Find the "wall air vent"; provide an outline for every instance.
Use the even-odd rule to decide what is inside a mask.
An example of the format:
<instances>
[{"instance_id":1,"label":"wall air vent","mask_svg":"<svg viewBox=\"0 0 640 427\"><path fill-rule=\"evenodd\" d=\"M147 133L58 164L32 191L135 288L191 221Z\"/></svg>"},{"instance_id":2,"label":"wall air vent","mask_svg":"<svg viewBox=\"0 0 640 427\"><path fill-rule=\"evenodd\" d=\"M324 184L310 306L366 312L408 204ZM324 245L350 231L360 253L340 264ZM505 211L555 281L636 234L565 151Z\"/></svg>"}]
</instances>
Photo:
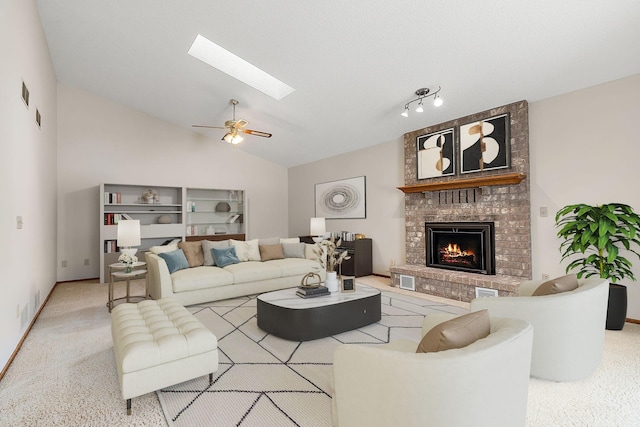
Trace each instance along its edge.
<instances>
[{"instance_id":1,"label":"wall air vent","mask_svg":"<svg viewBox=\"0 0 640 427\"><path fill-rule=\"evenodd\" d=\"M485 297L498 297L498 290L479 287L475 287L475 294L476 298Z\"/></svg>"},{"instance_id":2,"label":"wall air vent","mask_svg":"<svg viewBox=\"0 0 640 427\"><path fill-rule=\"evenodd\" d=\"M402 289L408 290L415 291L415 278L412 276L404 275L400 275L400 286L398 286Z\"/></svg>"},{"instance_id":3,"label":"wall air vent","mask_svg":"<svg viewBox=\"0 0 640 427\"><path fill-rule=\"evenodd\" d=\"M26 86L26 85L23 80L22 85L22 99L28 109L29 106L29 91Z\"/></svg>"}]
</instances>

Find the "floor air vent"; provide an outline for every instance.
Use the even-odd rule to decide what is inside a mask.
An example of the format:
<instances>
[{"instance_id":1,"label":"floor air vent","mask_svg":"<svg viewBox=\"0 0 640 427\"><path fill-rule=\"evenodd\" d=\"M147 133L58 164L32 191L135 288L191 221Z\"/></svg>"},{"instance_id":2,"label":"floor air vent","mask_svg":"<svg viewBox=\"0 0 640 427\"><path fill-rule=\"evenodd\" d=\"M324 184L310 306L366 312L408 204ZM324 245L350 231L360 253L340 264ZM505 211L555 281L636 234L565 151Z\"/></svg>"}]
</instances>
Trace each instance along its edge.
<instances>
[{"instance_id":1,"label":"floor air vent","mask_svg":"<svg viewBox=\"0 0 640 427\"><path fill-rule=\"evenodd\" d=\"M398 286L402 289L408 290L415 291L415 278L412 276L404 275L400 275L400 286Z\"/></svg>"},{"instance_id":2,"label":"floor air vent","mask_svg":"<svg viewBox=\"0 0 640 427\"><path fill-rule=\"evenodd\" d=\"M475 287L475 294L476 298L483 297L498 297L498 290L479 287Z\"/></svg>"}]
</instances>

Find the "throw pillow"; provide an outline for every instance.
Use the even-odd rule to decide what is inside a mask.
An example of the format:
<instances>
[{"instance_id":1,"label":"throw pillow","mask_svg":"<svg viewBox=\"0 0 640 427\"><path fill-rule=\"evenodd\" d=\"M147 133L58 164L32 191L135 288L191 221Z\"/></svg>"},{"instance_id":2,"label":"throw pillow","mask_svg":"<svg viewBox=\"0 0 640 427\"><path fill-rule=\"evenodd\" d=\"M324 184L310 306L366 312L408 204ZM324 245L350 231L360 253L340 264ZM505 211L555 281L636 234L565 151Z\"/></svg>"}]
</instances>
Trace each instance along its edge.
<instances>
[{"instance_id":1,"label":"throw pillow","mask_svg":"<svg viewBox=\"0 0 640 427\"><path fill-rule=\"evenodd\" d=\"M540 285L532 294L532 296L539 296L555 294L574 290L578 288L578 282L576 274L570 274L561 277L552 279L545 282Z\"/></svg>"},{"instance_id":2,"label":"throw pillow","mask_svg":"<svg viewBox=\"0 0 640 427\"><path fill-rule=\"evenodd\" d=\"M235 248L236 247L232 246L227 248L214 248L211 250L217 266L222 267L233 264L239 263L240 261L236 254Z\"/></svg>"},{"instance_id":3,"label":"throw pillow","mask_svg":"<svg viewBox=\"0 0 640 427\"><path fill-rule=\"evenodd\" d=\"M237 256L241 262L252 261L261 261L260 253L259 248L258 239L251 240L247 241L241 241L230 239L231 245L235 247Z\"/></svg>"},{"instance_id":4,"label":"throw pillow","mask_svg":"<svg viewBox=\"0 0 640 427\"><path fill-rule=\"evenodd\" d=\"M215 261L212 254L212 248L221 248L230 247L230 243L229 240L216 241L202 240L201 243L204 257L204 261L203 265L208 266L215 266Z\"/></svg>"},{"instance_id":5,"label":"throw pillow","mask_svg":"<svg viewBox=\"0 0 640 427\"><path fill-rule=\"evenodd\" d=\"M194 241L192 242L180 242L178 245L179 248L183 250L190 267L195 267L204 265L204 255L202 250L202 246L200 241Z\"/></svg>"},{"instance_id":6,"label":"throw pillow","mask_svg":"<svg viewBox=\"0 0 640 427\"><path fill-rule=\"evenodd\" d=\"M285 258L283 251L283 248L281 244L275 245L259 245L259 249L261 257L261 261L265 261Z\"/></svg>"},{"instance_id":7,"label":"throw pillow","mask_svg":"<svg viewBox=\"0 0 640 427\"><path fill-rule=\"evenodd\" d=\"M426 333L418 346L416 353L422 353L435 352L465 347L480 339L487 337L490 332L490 319L488 310L482 310L470 313L439 324Z\"/></svg>"},{"instance_id":8,"label":"throw pillow","mask_svg":"<svg viewBox=\"0 0 640 427\"><path fill-rule=\"evenodd\" d=\"M282 246L285 258L305 258L305 243L283 243Z\"/></svg>"},{"instance_id":9,"label":"throw pillow","mask_svg":"<svg viewBox=\"0 0 640 427\"><path fill-rule=\"evenodd\" d=\"M155 254L158 254L166 252L172 252L177 250L178 248L177 244L169 244L167 245L155 246L149 247L149 251Z\"/></svg>"},{"instance_id":10,"label":"throw pillow","mask_svg":"<svg viewBox=\"0 0 640 427\"><path fill-rule=\"evenodd\" d=\"M170 273L183 269L189 268L189 264L182 249L178 249L172 252L166 252L158 253L158 256L165 260Z\"/></svg>"}]
</instances>

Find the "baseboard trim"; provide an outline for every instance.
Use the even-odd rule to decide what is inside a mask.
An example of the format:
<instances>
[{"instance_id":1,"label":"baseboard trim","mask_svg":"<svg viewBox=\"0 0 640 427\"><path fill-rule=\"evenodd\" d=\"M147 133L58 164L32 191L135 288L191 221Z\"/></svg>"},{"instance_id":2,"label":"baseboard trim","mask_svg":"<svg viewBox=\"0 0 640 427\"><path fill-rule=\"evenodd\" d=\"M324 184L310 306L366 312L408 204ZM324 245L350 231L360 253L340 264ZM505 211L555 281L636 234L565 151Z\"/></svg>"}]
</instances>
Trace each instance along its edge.
<instances>
[{"instance_id":1,"label":"baseboard trim","mask_svg":"<svg viewBox=\"0 0 640 427\"><path fill-rule=\"evenodd\" d=\"M8 370L11 364L17 355L21 348L24 342L43 309L49 300L53 292L56 287L60 282L56 282L39 308L29 325L26 329L16 348L15 349L0 373L0 382Z\"/></svg>"}]
</instances>

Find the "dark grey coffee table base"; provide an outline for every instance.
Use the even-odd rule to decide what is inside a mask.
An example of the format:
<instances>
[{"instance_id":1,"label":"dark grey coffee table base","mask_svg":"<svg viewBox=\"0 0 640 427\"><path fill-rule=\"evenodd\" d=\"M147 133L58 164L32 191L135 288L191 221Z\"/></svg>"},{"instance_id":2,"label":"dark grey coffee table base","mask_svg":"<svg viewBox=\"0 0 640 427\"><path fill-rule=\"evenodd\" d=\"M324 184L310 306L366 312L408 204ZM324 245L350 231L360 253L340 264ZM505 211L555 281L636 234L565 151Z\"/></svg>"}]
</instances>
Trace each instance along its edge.
<instances>
[{"instance_id":1,"label":"dark grey coffee table base","mask_svg":"<svg viewBox=\"0 0 640 427\"><path fill-rule=\"evenodd\" d=\"M326 337L362 327L381 320L381 295L379 291L361 298L341 301L315 306L302 306L298 309L279 305L277 301L266 302L258 297L257 302L257 321L258 327L265 331L282 338L294 341L306 341ZM299 300L321 303L323 298L337 298L333 296L301 299ZM296 291L292 289L292 294Z\"/></svg>"}]
</instances>

